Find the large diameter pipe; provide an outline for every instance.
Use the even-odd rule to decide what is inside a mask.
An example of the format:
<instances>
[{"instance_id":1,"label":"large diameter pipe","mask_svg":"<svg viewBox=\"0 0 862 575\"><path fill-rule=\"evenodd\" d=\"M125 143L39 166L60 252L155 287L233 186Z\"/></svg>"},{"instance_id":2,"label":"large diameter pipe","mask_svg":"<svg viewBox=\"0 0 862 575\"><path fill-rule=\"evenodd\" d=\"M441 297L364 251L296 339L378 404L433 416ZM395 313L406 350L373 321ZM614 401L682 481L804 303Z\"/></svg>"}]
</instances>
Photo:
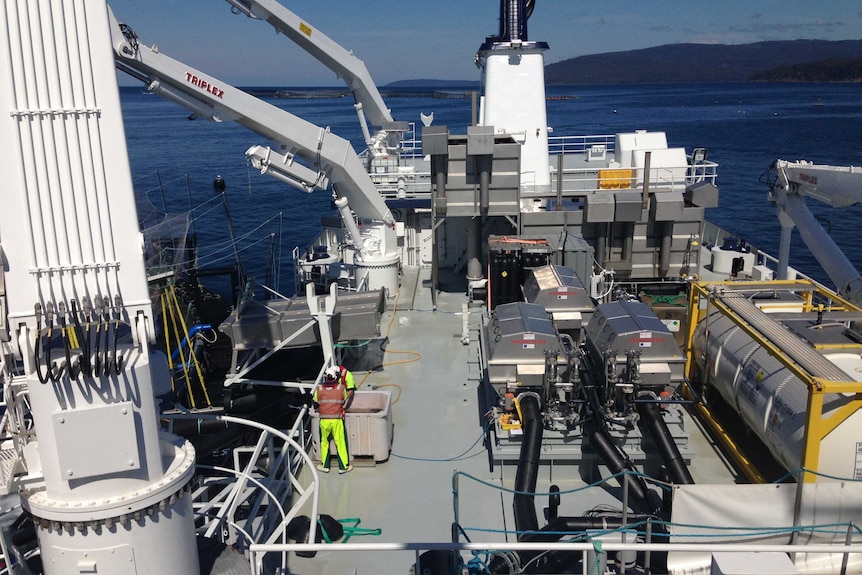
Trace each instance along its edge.
<instances>
[{"instance_id":1,"label":"large diameter pipe","mask_svg":"<svg viewBox=\"0 0 862 575\"><path fill-rule=\"evenodd\" d=\"M482 226L480 217L473 217L468 220L467 235L467 279L473 281L482 279L483 275L483 270L480 258L481 254L481 245L482 241L481 230Z\"/></svg>"},{"instance_id":2,"label":"large diameter pipe","mask_svg":"<svg viewBox=\"0 0 862 575\"><path fill-rule=\"evenodd\" d=\"M519 398L524 433L515 481L514 516L519 542L529 532L538 531L538 522L534 500L539 466L540 452L543 431L538 398L531 395L524 395Z\"/></svg>"},{"instance_id":3,"label":"large diameter pipe","mask_svg":"<svg viewBox=\"0 0 862 575\"><path fill-rule=\"evenodd\" d=\"M649 512L653 511L648 498L648 488L644 480L639 476L634 474L636 471L631 461L619 448L613 440L608 431L603 425L594 423L590 432L590 444L607 466L613 475L617 475L623 472L631 472L626 482L626 475L619 475L618 480L623 488L627 488L632 509L642 512Z\"/></svg>"},{"instance_id":4,"label":"large diameter pipe","mask_svg":"<svg viewBox=\"0 0 862 575\"><path fill-rule=\"evenodd\" d=\"M659 261L659 274L662 278L667 277L670 269L670 261L672 244L673 230L674 222L661 222L659 227L661 230L661 239Z\"/></svg>"},{"instance_id":5,"label":"large diameter pipe","mask_svg":"<svg viewBox=\"0 0 862 575\"><path fill-rule=\"evenodd\" d=\"M640 417L653 439L670 476L672 482L676 484L694 485L694 481L679 451L663 418L660 406L655 403L640 403L639 408Z\"/></svg>"}]
</instances>

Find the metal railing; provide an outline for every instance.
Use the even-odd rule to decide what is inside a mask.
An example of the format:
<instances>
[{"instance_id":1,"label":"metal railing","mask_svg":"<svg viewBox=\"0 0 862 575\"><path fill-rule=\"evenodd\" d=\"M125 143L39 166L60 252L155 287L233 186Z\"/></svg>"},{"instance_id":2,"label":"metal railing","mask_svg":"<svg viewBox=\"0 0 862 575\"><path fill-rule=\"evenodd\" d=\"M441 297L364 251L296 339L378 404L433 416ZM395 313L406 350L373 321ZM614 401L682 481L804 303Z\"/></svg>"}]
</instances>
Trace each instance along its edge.
<instances>
[{"instance_id":1,"label":"metal railing","mask_svg":"<svg viewBox=\"0 0 862 575\"><path fill-rule=\"evenodd\" d=\"M393 556L392 569L386 569L379 565L362 573L404 572L403 565L395 560L405 554L412 555L413 565L418 564L421 553L428 551L448 551L459 556L463 553L468 553L475 557L480 554L497 555L513 552L572 552L581 554L583 575L595 575L603 573L608 556L626 552L659 554L672 552L682 554L705 553L779 553L791 555L804 553L841 555L846 558L851 554L862 554L862 544L841 546L831 545L801 545L702 543L655 543L619 542L602 540L599 546L594 541L574 542L538 543L473 542L469 543L427 542L405 543L382 543L302 544L274 545L256 544L250 547L253 565L262 565L262 555L269 553L297 553L328 552L357 554L371 552L387 552ZM843 569L833 571L838 575L849 573L847 561L843 561ZM263 571L253 567L252 575L262 575ZM623 566L618 565L618 573L628 572ZM703 567L708 571L708 564Z\"/></svg>"},{"instance_id":2,"label":"metal railing","mask_svg":"<svg viewBox=\"0 0 862 575\"><path fill-rule=\"evenodd\" d=\"M226 415L191 413L162 415L167 420L189 419L203 421L220 421L226 424L247 427L249 431L258 433L256 444L231 450L233 467L209 466L198 463L193 508L198 520L198 534L215 538L246 552L255 544L288 544L287 528L292 519L300 515L301 510L306 509L310 517L318 517L318 474L308 453L308 445L301 445L310 436L305 430L307 408L302 408L292 428L285 433L254 421ZM250 557L252 568L258 573L262 566L262 556L252 553ZM317 526L313 520L309 527L309 539L315 541ZM308 479L304 484L299 481L298 476L303 467L307 467ZM282 569L286 569L286 554L281 557ZM288 501L292 504L286 509L283 504Z\"/></svg>"},{"instance_id":3,"label":"metal railing","mask_svg":"<svg viewBox=\"0 0 862 575\"><path fill-rule=\"evenodd\" d=\"M858 572L862 558L861 530L854 522L848 522L788 527L703 526L703 532L695 535L687 530L694 526L651 519L634 518L630 522L623 511L621 527L558 534L561 541L522 542L494 541L442 542L408 542L350 543L346 536L343 542L279 544L275 545L253 544L248 549L254 566L263 565L263 555L270 553L286 554L293 551L309 557L318 552L350 553L357 558L353 565L357 569L368 564L357 554L384 552L393 559L384 563L393 567L380 570L379 556L375 555L374 572L403 572L405 557L417 565L423 552L430 551L451 552L454 565L463 564L473 568L472 572L486 572L491 559L502 556L506 565L518 565L521 569L544 554L564 552L581 553L582 573L586 575L604 574L609 563L614 563L617 573L655 572L662 554L673 553L675 562L685 562L689 568L692 562L704 563L701 567L708 570L711 553L767 552L785 554L794 561L808 561L804 554L823 554L831 556L831 568L821 572L839 575ZM486 530L464 527L459 523L457 478L462 472L454 472L453 477L453 532L466 537L466 530L478 532ZM492 537L514 537L517 532L494 529L485 534ZM816 542L797 543L797 536L808 534L821 538ZM668 533L673 533L676 526L681 528L678 542L668 542ZM638 569L628 563L635 561L631 553L638 554ZM512 491L480 481L484 485L502 491ZM596 482L593 486L612 481L615 477ZM624 479L638 474L624 472ZM623 481L623 492L627 491L628 481ZM350 563L349 557L335 559ZM525 553L514 558L511 553ZM850 554L857 555L851 564ZM798 482L800 493L804 483ZM627 506L623 496L623 510ZM698 553L700 557L687 556Z\"/></svg>"},{"instance_id":4,"label":"metal railing","mask_svg":"<svg viewBox=\"0 0 862 575\"><path fill-rule=\"evenodd\" d=\"M555 197L558 184L562 180L563 195L569 197L605 191L609 189L641 189L646 175L651 190L682 189L689 185L704 182L715 184L718 164L708 161L696 161L690 156L686 165L650 169L648 175L643 168L624 168L631 176L610 181L601 174L609 166L604 160L586 168L567 168L559 172L552 163L552 193L530 193L530 198L551 200ZM386 199L403 198L428 198L431 190L431 173L427 171L399 171L399 166L393 161L391 166L387 165L376 166L371 176L381 195ZM597 154L603 160L615 151L615 135L585 135L579 136L549 137L549 150L552 156L558 155ZM421 139L403 139L402 144L404 151L399 158L408 165L417 165L416 160L423 158Z\"/></svg>"},{"instance_id":5,"label":"metal railing","mask_svg":"<svg viewBox=\"0 0 862 575\"><path fill-rule=\"evenodd\" d=\"M703 182L707 182L715 185L717 174L717 163L704 163L673 167L650 168L649 177L645 178L646 171L642 168L627 168L628 175L608 179L604 173L605 168L566 168L561 172L551 171L551 192L537 192L523 193L522 197L550 200L557 198L558 183L562 181L562 191L564 198L581 197L596 193L611 193L616 190L621 191L640 191L646 178L649 182L649 189L654 192L673 190L683 191L687 185ZM400 184L394 182L385 174L375 174L373 178L381 195L386 199L428 199L431 193L431 173L418 171L407 174L391 174L392 178L399 176L403 178Z\"/></svg>"},{"instance_id":6,"label":"metal railing","mask_svg":"<svg viewBox=\"0 0 862 575\"><path fill-rule=\"evenodd\" d=\"M605 153L612 154L615 150L615 146L616 136L612 134L608 135L586 135L550 136L548 139L549 151L551 155L564 155L580 153L585 153L597 146L603 146Z\"/></svg>"},{"instance_id":7,"label":"metal railing","mask_svg":"<svg viewBox=\"0 0 862 575\"><path fill-rule=\"evenodd\" d=\"M713 246L721 246L725 239L734 239L739 238L739 234L727 230L708 220L704 220L701 232L701 244L706 247ZM778 265L778 258L754 246L750 246L752 251L756 257L756 263L759 265L767 265L772 269L777 269ZM809 281L822 288L827 289L833 289L821 282L806 274L792 267L788 267L788 279L792 280L797 279L803 279Z\"/></svg>"}]
</instances>

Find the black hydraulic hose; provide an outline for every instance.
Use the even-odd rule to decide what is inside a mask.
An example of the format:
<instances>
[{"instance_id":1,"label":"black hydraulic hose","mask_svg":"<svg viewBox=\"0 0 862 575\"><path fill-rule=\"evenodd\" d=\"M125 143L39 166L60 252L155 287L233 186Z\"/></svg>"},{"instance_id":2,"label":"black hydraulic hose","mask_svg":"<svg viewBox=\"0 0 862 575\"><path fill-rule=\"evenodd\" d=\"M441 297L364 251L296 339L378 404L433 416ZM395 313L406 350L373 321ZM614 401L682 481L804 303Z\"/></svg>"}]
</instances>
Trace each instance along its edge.
<instances>
[{"instance_id":1,"label":"black hydraulic hose","mask_svg":"<svg viewBox=\"0 0 862 575\"><path fill-rule=\"evenodd\" d=\"M67 332L67 324L63 313L62 312L59 319L61 334L61 338L63 342L64 352L66 363L65 367L71 379L75 379L77 376L72 366L71 351L69 339Z\"/></svg>"},{"instance_id":2,"label":"black hydraulic hose","mask_svg":"<svg viewBox=\"0 0 862 575\"><path fill-rule=\"evenodd\" d=\"M514 496L514 519L519 541L529 532L538 530L538 520L534 501L539 465L540 450L543 432L538 399L530 394L520 397L519 402L522 419L522 425L524 432L514 486L517 492Z\"/></svg>"},{"instance_id":3,"label":"black hydraulic hose","mask_svg":"<svg viewBox=\"0 0 862 575\"><path fill-rule=\"evenodd\" d=\"M101 320L104 326L104 348L102 364L103 370L101 375L108 376L111 368L111 362L109 352L111 332L111 324L109 312L105 311L102 315Z\"/></svg>"},{"instance_id":4,"label":"black hydraulic hose","mask_svg":"<svg viewBox=\"0 0 862 575\"><path fill-rule=\"evenodd\" d=\"M36 372L39 380L42 384L46 384L50 378L50 365L46 362L46 371L43 373L41 368L40 355L43 345L42 343L43 337L41 326L41 320L38 320L37 327L36 343L34 349L34 360Z\"/></svg>"},{"instance_id":5,"label":"black hydraulic hose","mask_svg":"<svg viewBox=\"0 0 862 575\"><path fill-rule=\"evenodd\" d=\"M113 354L114 371L115 375L119 375L122 371L122 367L123 359L122 354L118 354L117 349L117 345L119 337L120 320L118 318L115 322L114 330L113 345L113 349L112 356Z\"/></svg>"},{"instance_id":6,"label":"black hydraulic hose","mask_svg":"<svg viewBox=\"0 0 862 575\"><path fill-rule=\"evenodd\" d=\"M100 376L102 360L101 355L102 323L98 313L96 314L96 333L94 351L94 360L93 371L95 378Z\"/></svg>"},{"instance_id":7,"label":"black hydraulic hose","mask_svg":"<svg viewBox=\"0 0 862 575\"><path fill-rule=\"evenodd\" d=\"M558 517L536 532L528 535L522 542L545 542L556 541L564 536L568 536L572 534L595 530L601 531L619 529L627 525L641 524L650 519L656 519L656 515L646 514L629 514L624 525L621 515L605 516Z\"/></svg>"},{"instance_id":8,"label":"black hydraulic hose","mask_svg":"<svg viewBox=\"0 0 862 575\"><path fill-rule=\"evenodd\" d=\"M81 372L88 377L93 376L92 365L90 359L90 348L89 344L90 336L88 328L85 336L80 322L78 309L76 300L71 300L71 309L75 333L82 351L80 361Z\"/></svg>"},{"instance_id":9,"label":"black hydraulic hose","mask_svg":"<svg viewBox=\"0 0 862 575\"><path fill-rule=\"evenodd\" d=\"M118 363L117 352L117 345L120 323L118 318L111 322L110 315L106 316L107 325L106 329L105 362L105 376L110 376L112 371L115 375L119 375L120 371Z\"/></svg>"},{"instance_id":10,"label":"black hydraulic hose","mask_svg":"<svg viewBox=\"0 0 862 575\"><path fill-rule=\"evenodd\" d=\"M262 411L274 407L274 403L279 399L279 395L269 390L263 390L259 391L254 391L236 396L227 393L224 399L224 405L226 412L232 415L243 417L258 414Z\"/></svg>"},{"instance_id":11,"label":"black hydraulic hose","mask_svg":"<svg viewBox=\"0 0 862 575\"><path fill-rule=\"evenodd\" d=\"M55 371L56 363L51 362L51 356L53 333L53 320L49 320L48 324L47 345L45 349L45 361L48 373L48 375L52 382L57 383L61 380L63 369L60 368Z\"/></svg>"},{"instance_id":12,"label":"black hydraulic hose","mask_svg":"<svg viewBox=\"0 0 862 575\"><path fill-rule=\"evenodd\" d=\"M590 444L608 467L612 474L618 475L618 480L623 488L628 487L629 503L633 510L648 513L652 511L648 496L648 488L643 478L627 473L628 479L620 473L627 472L635 473L636 469L631 461L619 448L613 440L605 426L594 419L586 428L589 435Z\"/></svg>"},{"instance_id":13,"label":"black hydraulic hose","mask_svg":"<svg viewBox=\"0 0 862 575\"><path fill-rule=\"evenodd\" d=\"M110 319L110 315L106 313L105 320L105 340L104 363L104 375L107 376L111 373L113 366L113 359L110 353L111 343L112 339L116 336L116 332L112 328L112 323ZM113 337L112 336L112 332L114 332Z\"/></svg>"},{"instance_id":14,"label":"black hydraulic hose","mask_svg":"<svg viewBox=\"0 0 862 575\"><path fill-rule=\"evenodd\" d=\"M679 451L663 418L660 406L655 403L640 403L638 408L640 415L655 443L661 457L668 470L671 481L676 484L692 485L694 481Z\"/></svg>"},{"instance_id":15,"label":"black hydraulic hose","mask_svg":"<svg viewBox=\"0 0 862 575\"><path fill-rule=\"evenodd\" d=\"M177 419L173 421L173 432L185 438L190 438L198 436L207 435L221 432L232 426L226 422L213 419L202 419L198 420L192 419ZM216 442L217 447L221 445L221 442Z\"/></svg>"}]
</instances>

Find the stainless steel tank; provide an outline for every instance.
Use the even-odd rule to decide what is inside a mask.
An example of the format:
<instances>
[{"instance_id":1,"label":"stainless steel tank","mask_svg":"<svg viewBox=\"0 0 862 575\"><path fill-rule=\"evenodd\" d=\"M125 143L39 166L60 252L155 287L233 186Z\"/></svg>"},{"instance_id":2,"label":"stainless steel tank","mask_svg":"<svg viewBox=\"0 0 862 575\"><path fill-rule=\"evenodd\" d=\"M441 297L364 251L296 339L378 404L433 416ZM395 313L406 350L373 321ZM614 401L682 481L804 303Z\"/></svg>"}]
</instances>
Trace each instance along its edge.
<instances>
[{"instance_id":1,"label":"stainless steel tank","mask_svg":"<svg viewBox=\"0 0 862 575\"><path fill-rule=\"evenodd\" d=\"M538 388L544 385L546 366L546 353L556 357L555 362L561 372L567 365L558 334L547 312L542 306L521 302L498 305L490 320L483 328L482 336L488 381L499 391L515 388Z\"/></svg>"},{"instance_id":2,"label":"stainless steel tank","mask_svg":"<svg viewBox=\"0 0 862 575\"><path fill-rule=\"evenodd\" d=\"M741 419L761 440L780 463L790 472L801 468L808 411L808 386L777 358L738 326L733 320L717 311L712 311L696 327L694 339L695 360L707 384L715 388L736 411ZM737 301L744 306L740 310L766 327L770 341L792 358L795 354L813 376L840 381L859 381L862 374L862 356L839 348L847 330L840 324L831 325L830 330L817 330L816 335L821 341L834 340L833 346L819 346L834 351L818 354L804 337L806 325L814 325L817 319L808 319L802 314L786 314L798 317L795 321L778 321L778 317L762 312L752 304ZM818 473L845 478L862 478L862 416L858 411L842 422L822 440L817 468ZM825 394L823 412L826 417L851 401L854 394Z\"/></svg>"},{"instance_id":3,"label":"stainless steel tank","mask_svg":"<svg viewBox=\"0 0 862 575\"><path fill-rule=\"evenodd\" d=\"M557 329L571 335L576 342L582 341L582 329L590 320L595 307L582 281L570 266L547 265L530 269L522 290L526 301L543 306L551 316Z\"/></svg>"},{"instance_id":4,"label":"stainless steel tank","mask_svg":"<svg viewBox=\"0 0 862 575\"><path fill-rule=\"evenodd\" d=\"M627 352L636 351L639 355L640 385L654 388L676 387L683 381L685 360L672 334L667 327L646 304L636 301L617 301L597 306L592 319L586 327L586 351L592 358L594 365L603 365L605 356L610 353L619 358L615 375L625 378L624 370Z\"/></svg>"}]
</instances>

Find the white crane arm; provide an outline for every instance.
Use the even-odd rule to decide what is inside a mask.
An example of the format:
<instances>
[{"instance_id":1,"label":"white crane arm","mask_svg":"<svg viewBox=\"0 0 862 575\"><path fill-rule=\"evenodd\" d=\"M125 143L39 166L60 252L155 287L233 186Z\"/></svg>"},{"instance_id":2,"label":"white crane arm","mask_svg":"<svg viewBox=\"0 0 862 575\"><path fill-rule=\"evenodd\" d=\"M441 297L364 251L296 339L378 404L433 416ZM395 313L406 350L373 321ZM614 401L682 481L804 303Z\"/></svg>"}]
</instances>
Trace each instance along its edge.
<instances>
[{"instance_id":1,"label":"white crane arm","mask_svg":"<svg viewBox=\"0 0 862 575\"><path fill-rule=\"evenodd\" d=\"M126 27L119 24L111 12L113 44L116 68L147 83L148 89L183 106L198 115L214 121L231 120L266 138L275 144L283 159L278 172L282 179L291 179L308 190L326 187L327 180L335 186L339 194L345 197L358 217L392 225L394 220L388 208L376 189L362 162L348 141L324 129L257 98L224 82L160 53L157 48L144 46ZM296 164L297 159L303 159L308 166Z\"/></svg>"},{"instance_id":2,"label":"white crane arm","mask_svg":"<svg viewBox=\"0 0 862 575\"><path fill-rule=\"evenodd\" d=\"M344 80L352 92L356 103L360 104L374 127L384 130L393 120L390 111L385 104L363 61L289 10L275 0L226 0L236 10L251 18L265 21L274 27L276 31L285 35L316 59L335 72L337 76Z\"/></svg>"},{"instance_id":3,"label":"white crane arm","mask_svg":"<svg viewBox=\"0 0 862 575\"><path fill-rule=\"evenodd\" d=\"M785 278L788 264L790 232L793 226L797 227L804 242L834 283L840 293L855 303L862 303L862 276L842 251L818 222L805 203L805 197L811 197L836 208L848 207L862 201L862 169L855 167L841 167L812 164L804 161L794 162L779 160L775 164L778 178L771 192L771 198L779 211L779 217L782 227L782 234L779 257L779 278Z\"/></svg>"},{"instance_id":4,"label":"white crane arm","mask_svg":"<svg viewBox=\"0 0 862 575\"><path fill-rule=\"evenodd\" d=\"M862 201L862 168L852 166L846 167L840 166L818 165L804 161L790 162L779 159L776 163L776 168L790 187L791 193L798 193L804 196L811 197L836 208L848 207Z\"/></svg>"}]
</instances>

